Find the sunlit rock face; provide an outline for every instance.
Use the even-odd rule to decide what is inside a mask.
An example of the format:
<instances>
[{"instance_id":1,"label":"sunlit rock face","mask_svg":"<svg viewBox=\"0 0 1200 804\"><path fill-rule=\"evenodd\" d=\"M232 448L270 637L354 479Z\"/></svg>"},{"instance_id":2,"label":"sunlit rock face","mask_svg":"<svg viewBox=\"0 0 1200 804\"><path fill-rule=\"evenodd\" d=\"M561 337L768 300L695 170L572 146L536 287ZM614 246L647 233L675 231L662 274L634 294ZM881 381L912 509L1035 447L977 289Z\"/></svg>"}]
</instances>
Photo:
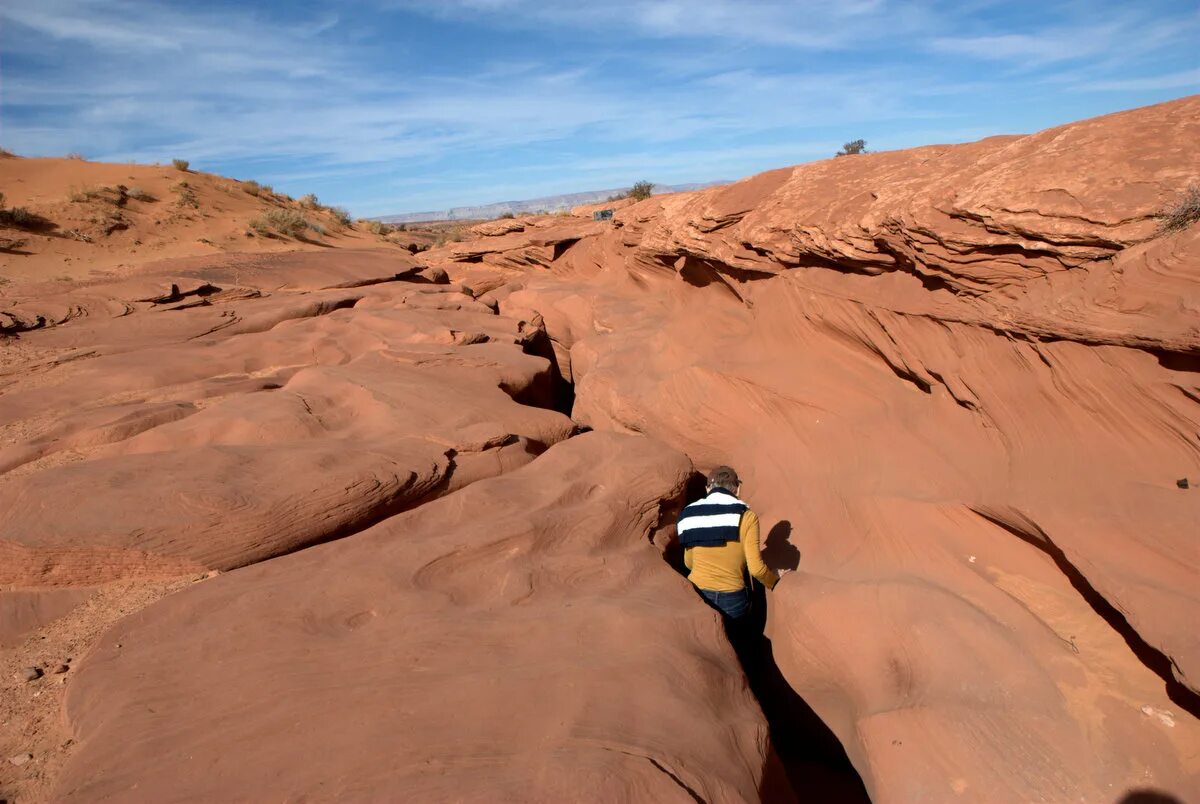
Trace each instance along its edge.
<instances>
[{"instance_id":1,"label":"sunlit rock face","mask_svg":"<svg viewBox=\"0 0 1200 804\"><path fill-rule=\"evenodd\" d=\"M1118 801L1135 789L1191 798L1200 785L1200 235L1196 223L1165 230L1163 216L1200 175L1200 99L1191 98L1021 136L826 160L719 187L620 204L611 223L579 214L502 220L423 254L351 250L171 260L85 287L16 282L1 299L0 372L0 635L18 651L64 630L96 587L204 578L74 644L81 646L62 697L62 755L34 792L57 799L388 798L494 800L784 800L805 776L775 755L779 715L810 707L837 738L875 801ZM733 464L761 521L767 563L793 569L768 596L770 653L790 694L756 702L717 617L671 567L673 520L694 470Z\"/></svg>"}]
</instances>

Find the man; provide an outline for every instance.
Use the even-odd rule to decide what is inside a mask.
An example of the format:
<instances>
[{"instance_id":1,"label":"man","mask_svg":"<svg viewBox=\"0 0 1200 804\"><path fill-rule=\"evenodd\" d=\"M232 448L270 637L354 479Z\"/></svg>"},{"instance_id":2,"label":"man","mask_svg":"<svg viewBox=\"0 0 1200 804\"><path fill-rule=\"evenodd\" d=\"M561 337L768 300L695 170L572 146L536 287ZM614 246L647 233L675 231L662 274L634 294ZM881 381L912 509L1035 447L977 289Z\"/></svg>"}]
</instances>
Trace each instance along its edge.
<instances>
[{"instance_id":1,"label":"man","mask_svg":"<svg viewBox=\"0 0 1200 804\"><path fill-rule=\"evenodd\" d=\"M760 553L758 518L739 497L741 483L735 471L727 466L719 466L709 475L705 497L685 507L679 516L677 529L690 579L707 602L735 623L750 614L750 593L745 580L746 569L769 589L773 588L780 578L764 564Z\"/></svg>"}]
</instances>

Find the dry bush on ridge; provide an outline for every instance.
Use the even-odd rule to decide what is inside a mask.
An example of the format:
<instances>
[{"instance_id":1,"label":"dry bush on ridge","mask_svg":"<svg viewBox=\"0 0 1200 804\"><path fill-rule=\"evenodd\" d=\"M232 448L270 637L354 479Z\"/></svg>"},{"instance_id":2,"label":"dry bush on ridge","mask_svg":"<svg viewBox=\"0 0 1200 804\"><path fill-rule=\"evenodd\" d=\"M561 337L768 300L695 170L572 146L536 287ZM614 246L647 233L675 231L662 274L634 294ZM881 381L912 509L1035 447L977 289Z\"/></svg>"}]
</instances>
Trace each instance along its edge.
<instances>
[{"instance_id":1,"label":"dry bush on ridge","mask_svg":"<svg viewBox=\"0 0 1200 804\"><path fill-rule=\"evenodd\" d=\"M1200 219L1200 185L1192 184L1182 192L1173 205L1161 211L1158 215L1161 219L1159 227L1161 233L1170 233L1184 230Z\"/></svg>"},{"instance_id":2,"label":"dry bush on ridge","mask_svg":"<svg viewBox=\"0 0 1200 804\"><path fill-rule=\"evenodd\" d=\"M642 201L651 197L654 184L648 181L639 181L633 185L627 195L630 198L636 201Z\"/></svg>"},{"instance_id":3,"label":"dry bush on ridge","mask_svg":"<svg viewBox=\"0 0 1200 804\"><path fill-rule=\"evenodd\" d=\"M198 199L194 191L186 181L180 181L172 188L178 195L176 203L179 207L199 208Z\"/></svg>"},{"instance_id":4,"label":"dry bush on ridge","mask_svg":"<svg viewBox=\"0 0 1200 804\"><path fill-rule=\"evenodd\" d=\"M249 223L250 227L260 234L270 236L273 232L292 237L299 237L311 224L296 210L271 209L262 216L254 219Z\"/></svg>"},{"instance_id":5,"label":"dry bush on ridge","mask_svg":"<svg viewBox=\"0 0 1200 804\"><path fill-rule=\"evenodd\" d=\"M64 158L74 160L84 160L85 158L81 153L77 152L71 152L67 154Z\"/></svg>"},{"instance_id":6,"label":"dry bush on ridge","mask_svg":"<svg viewBox=\"0 0 1200 804\"><path fill-rule=\"evenodd\" d=\"M349 226L353 223L349 211L342 207L330 207L329 212L338 224L344 226Z\"/></svg>"},{"instance_id":7,"label":"dry bush on ridge","mask_svg":"<svg viewBox=\"0 0 1200 804\"><path fill-rule=\"evenodd\" d=\"M157 200L150 192L138 187L133 187L126 192L127 196L135 200L146 202L152 202Z\"/></svg>"},{"instance_id":8,"label":"dry bush on ridge","mask_svg":"<svg viewBox=\"0 0 1200 804\"><path fill-rule=\"evenodd\" d=\"M15 158L17 155L13 152L5 148L0 147L0 158Z\"/></svg>"},{"instance_id":9,"label":"dry bush on ridge","mask_svg":"<svg viewBox=\"0 0 1200 804\"><path fill-rule=\"evenodd\" d=\"M835 156L856 155L866 153L866 141L862 139L858 139L844 144L842 150L836 153Z\"/></svg>"},{"instance_id":10,"label":"dry bush on ridge","mask_svg":"<svg viewBox=\"0 0 1200 804\"><path fill-rule=\"evenodd\" d=\"M316 209L320 207L319 200L315 194L309 193L299 198L300 205L309 209Z\"/></svg>"},{"instance_id":11,"label":"dry bush on ridge","mask_svg":"<svg viewBox=\"0 0 1200 804\"><path fill-rule=\"evenodd\" d=\"M72 187L69 192L69 201L76 203L81 203L98 198L106 188L93 185L84 187Z\"/></svg>"},{"instance_id":12,"label":"dry bush on ridge","mask_svg":"<svg viewBox=\"0 0 1200 804\"><path fill-rule=\"evenodd\" d=\"M247 193L253 196L259 196L262 191L262 186L256 181L252 180L248 180L241 183L242 189Z\"/></svg>"},{"instance_id":13,"label":"dry bush on ridge","mask_svg":"<svg viewBox=\"0 0 1200 804\"><path fill-rule=\"evenodd\" d=\"M388 231L388 227L380 221L364 219L359 219L356 223L369 232L376 235L386 235Z\"/></svg>"},{"instance_id":14,"label":"dry bush on ridge","mask_svg":"<svg viewBox=\"0 0 1200 804\"><path fill-rule=\"evenodd\" d=\"M47 219L22 207L15 207L10 209L0 209L0 225L19 229L30 230L54 228L52 223Z\"/></svg>"},{"instance_id":15,"label":"dry bush on ridge","mask_svg":"<svg viewBox=\"0 0 1200 804\"><path fill-rule=\"evenodd\" d=\"M180 159L172 159L172 166L176 169L182 171L187 172L190 164L188 160Z\"/></svg>"}]
</instances>

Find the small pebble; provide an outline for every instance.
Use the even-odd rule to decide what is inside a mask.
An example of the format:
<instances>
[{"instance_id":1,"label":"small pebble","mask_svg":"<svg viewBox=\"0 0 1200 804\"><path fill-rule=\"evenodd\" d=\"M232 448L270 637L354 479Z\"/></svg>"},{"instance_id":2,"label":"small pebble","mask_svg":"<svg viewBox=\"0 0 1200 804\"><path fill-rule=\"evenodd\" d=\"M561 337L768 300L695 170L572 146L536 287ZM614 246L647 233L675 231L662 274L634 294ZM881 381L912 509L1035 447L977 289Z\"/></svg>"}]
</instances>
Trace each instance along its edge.
<instances>
[{"instance_id":1,"label":"small pebble","mask_svg":"<svg viewBox=\"0 0 1200 804\"><path fill-rule=\"evenodd\" d=\"M17 673L16 678L21 681L28 682L34 681L42 677L43 673L42 669L38 667L27 667Z\"/></svg>"},{"instance_id":2,"label":"small pebble","mask_svg":"<svg viewBox=\"0 0 1200 804\"><path fill-rule=\"evenodd\" d=\"M22 753L9 758L9 762L14 765L20 767L33 759L33 755L30 753Z\"/></svg>"},{"instance_id":3,"label":"small pebble","mask_svg":"<svg viewBox=\"0 0 1200 804\"><path fill-rule=\"evenodd\" d=\"M1190 484L1187 478L1181 478L1176 481L1177 487L1181 489L1188 489Z\"/></svg>"}]
</instances>

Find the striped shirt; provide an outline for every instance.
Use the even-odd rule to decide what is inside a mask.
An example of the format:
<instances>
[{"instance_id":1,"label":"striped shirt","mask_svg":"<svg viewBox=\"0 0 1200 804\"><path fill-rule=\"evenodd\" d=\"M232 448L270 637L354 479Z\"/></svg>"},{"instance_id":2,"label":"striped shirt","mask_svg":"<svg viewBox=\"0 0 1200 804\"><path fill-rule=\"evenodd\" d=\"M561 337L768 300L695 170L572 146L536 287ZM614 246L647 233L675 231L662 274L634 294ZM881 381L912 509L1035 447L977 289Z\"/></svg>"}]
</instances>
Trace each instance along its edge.
<instances>
[{"instance_id":1,"label":"striped shirt","mask_svg":"<svg viewBox=\"0 0 1200 804\"><path fill-rule=\"evenodd\" d=\"M739 539L739 532L742 515L749 509L747 505L724 489L716 487L704 498L688 505L681 511L677 524L677 531L681 545L686 548L700 546L715 546Z\"/></svg>"},{"instance_id":2,"label":"striped shirt","mask_svg":"<svg viewBox=\"0 0 1200 804\"><path fill-rule=\"evenodd\" d=\"M763 562L759 546L759 524L757 516L741 501L723 489L714 489L713 494L684 508L677 526L690 581L699 588L710 591L737 591L746 587L746 571L769 588L773 588L779 579ZM741 505L741 512L716 508L736 504ZM732 524L732 534L727 530Z\"/></svg>"}]
</instances>

